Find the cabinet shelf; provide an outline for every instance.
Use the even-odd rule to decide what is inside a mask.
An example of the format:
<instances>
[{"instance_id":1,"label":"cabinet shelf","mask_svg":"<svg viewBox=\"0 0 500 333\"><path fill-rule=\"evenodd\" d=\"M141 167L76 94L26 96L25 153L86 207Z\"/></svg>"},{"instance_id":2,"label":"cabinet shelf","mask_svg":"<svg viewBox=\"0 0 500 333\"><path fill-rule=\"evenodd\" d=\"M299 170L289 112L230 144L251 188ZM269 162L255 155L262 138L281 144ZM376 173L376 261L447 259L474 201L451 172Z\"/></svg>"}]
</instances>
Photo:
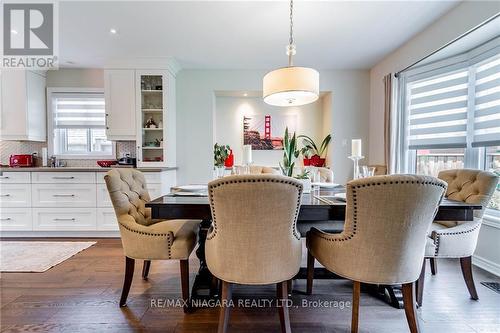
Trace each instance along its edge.
<instances>
[{"instance_id":1,"label":"cabinet shelf","mask_svg":"<svg viewBox=\"0 0 500 333\"><path fill-rule=\"evenodd\" d=\"M163 131L163 128L143 128L143 130L148 131Z\"/></svg>"},{"instance_id":2,"label":"cabinet shelf","mask_svg":"<svg viewBox=\"0 0 500 333\"><path fill-rule=\"evenodd\" d=\"M161 150L164 148L162 147L157 147L143 146L142 149L147 150Z\"/></svg>"},{"instance_id":3,"label":"cabinet shelf","mask_svg":"<svg viewBox=\"0 0 500 333\"><path fill-rule=\"evenodd\" d=\"M163 92L163 90L141 90L142 93L159 93Z\"/></svg>"}]
</instances>

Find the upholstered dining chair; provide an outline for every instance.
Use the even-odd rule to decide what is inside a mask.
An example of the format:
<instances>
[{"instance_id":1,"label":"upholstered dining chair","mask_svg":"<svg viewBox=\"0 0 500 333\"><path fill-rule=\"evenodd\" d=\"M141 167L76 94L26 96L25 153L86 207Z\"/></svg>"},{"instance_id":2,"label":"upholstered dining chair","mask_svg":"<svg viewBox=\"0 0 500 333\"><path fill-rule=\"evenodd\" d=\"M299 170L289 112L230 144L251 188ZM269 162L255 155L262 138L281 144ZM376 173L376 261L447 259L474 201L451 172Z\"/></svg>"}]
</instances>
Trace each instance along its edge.
<instances>
[{"instance_id":1,"label":"upholstered dining chair","mask_svg":"<svg viewBox=\"0 0 500 333\"><path fill-rule=\"evenodd\" d=\"M180 265L182 296L185 304L184 311L187 312L189 308L189 271L188 258L196 244L199 221L195 220L181 220L155 221L151 219L150 209L145 207L145 203L150 200L144 175L139 170L122 168L108 171L104 178L115 212L118 221L125 258L125 274L124 283L120 300L120 306L125 306L132 281L136 259L144 259L143 278L147 278L151 260L180 260Z\"/></svg>"},{"instance_id":2,"label":"upholstered dining chair","mask_svg":"<svg viewBox=\"0 0 500 333\"><path fill-rule=\"evenodd\" d=\"M251 167L250 165L250 174L273 174L277 175L281 173L278 170L271 167L265 166L252 165Z\"/></svg>"},{"instance_id":3,"label":"upholstered dining chair","mask_svg":"<svg viewBox=\"0 0 500 333\"><path fill-rule=\"evenodd\" d=\"M325 268L343 277L354 281L351 332L358 332L360 283L391 285L402 284L405 312L411 333L418 332L418 322L415 312L414 283L418 278L423 260L426 243L427 231L434 218L447 186L445 182L434 177L410 175L393 175L389 176L377 176L352 181L347 184L347 201L345 227L341 234L329 234L314 228L307 234L308 266L307 292L311 294L315 259L319 261Z\"/></svg>"},{"instance_id":4,"label":"upholstered dining chair","mask_svg":"<svg viewBox=\"0 0 500 333\"><path fill-rule=\"evenodd\" d=\"M498 181L498 177L493 173L479 170L467 169L454 169L439 172L438 177L448 184L446 195L448 199L474 204L479 204L483 206L483 209L474 211L474 217L473 221L460 222L454 221L436 221L431 225L429 238L425 256L430 262L432 275L436 275L437 267L436 259L443 258L459 258L462 272L466 285L470 295L473 300L478 300L478 296L473 279L471 259L476 247L483 215L486 207L490 200L496 188ZM418 287L417 302L420 307L422 305L425 274L425 262L424 262L419 280Z\"/></svg>"},{"instance_id":5,"label":"upholstered dining chair","mask_svg":"<svg viewBox=\"0 0 500 333\"><path fill-rule=\"evenodd\" d=\"M279 309L282 332L291 332L289 314L284 300L288 298L287 281L293 278L300 269L302 245L296 226L302 191L302 183L292 178L276 175L246 175L226 177L209 183L209 197L212 213L213 223L208 233L205 248L207 266L214 276L222 281L222 301L227 303L231 298L233 284L256 285L277 284L277 293L282 305ZM220 312L218 333L226 332L229 319L229 307L222 306Z\"/></svg>"}]
</instances>

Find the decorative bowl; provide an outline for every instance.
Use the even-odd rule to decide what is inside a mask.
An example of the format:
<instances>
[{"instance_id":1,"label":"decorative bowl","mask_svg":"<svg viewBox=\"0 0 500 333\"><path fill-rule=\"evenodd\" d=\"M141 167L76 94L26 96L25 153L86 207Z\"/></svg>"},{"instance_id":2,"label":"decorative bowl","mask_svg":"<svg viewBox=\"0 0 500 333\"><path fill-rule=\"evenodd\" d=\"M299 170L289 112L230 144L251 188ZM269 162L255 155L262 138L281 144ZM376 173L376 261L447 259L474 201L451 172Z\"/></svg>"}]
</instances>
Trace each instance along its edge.
<instances>
[{"instance_id":1,"label":"decorative bowl","mask_svg":"<svg viewBox=\"0 0 500 333\"><path fill-rule=\"evenodd\" d=\"M102 167L109 167L113 165L116 165L117 163L117 161L115 160L101 160L97 161L97 164Z\"/></svg>"}]
</instances>

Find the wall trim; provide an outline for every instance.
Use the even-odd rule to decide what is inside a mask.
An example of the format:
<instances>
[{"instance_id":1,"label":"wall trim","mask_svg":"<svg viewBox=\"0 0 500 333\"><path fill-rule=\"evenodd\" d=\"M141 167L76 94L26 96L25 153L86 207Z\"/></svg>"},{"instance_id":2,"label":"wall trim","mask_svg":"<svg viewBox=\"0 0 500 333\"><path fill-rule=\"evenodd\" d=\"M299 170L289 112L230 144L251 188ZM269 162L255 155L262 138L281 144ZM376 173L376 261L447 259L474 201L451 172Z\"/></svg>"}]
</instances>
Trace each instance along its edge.
<instances>
[{"instance_id":1,"label":"wall trim","mask_svg":"<svg viewBox=\"0 0 500 333\"><path fill-rule=\"evenodd\" d=\"M44 237L67 238L120 238L120 233L117 229L117 231L2 231L0 239L6 240L9 238L37 238Z\"/></svg>"},{"instance_id":2,"label":"wall trim","mask_svg":"<svg viewBox=\"0 0 500 333\"><path fill-rule=\"evenodd\" d=\"M474 265L485 270L494 275L498 277L500 277L500 264L494 262L477 255L473 255L472 261L473 265Z\"/></svg>"}]
</instances>

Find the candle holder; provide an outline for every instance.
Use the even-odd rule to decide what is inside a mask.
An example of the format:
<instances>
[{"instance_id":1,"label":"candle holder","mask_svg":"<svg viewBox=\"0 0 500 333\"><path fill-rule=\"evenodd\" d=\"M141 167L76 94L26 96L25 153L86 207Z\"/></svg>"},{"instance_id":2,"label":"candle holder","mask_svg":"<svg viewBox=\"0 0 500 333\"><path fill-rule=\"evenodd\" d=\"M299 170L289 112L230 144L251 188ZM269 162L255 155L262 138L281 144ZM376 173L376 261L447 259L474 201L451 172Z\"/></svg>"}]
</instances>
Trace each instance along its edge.
<instances>
[{"instance_id":1,"label":"candle holder","mask_svg":"<svg viewBox=\"0 0 500 333\"><path fill-rule=\"evenodd\" d=\"M364 156L349 156L349 160L350 158L353 162L354 169L353 172L353 179L355 180L359 178L359 160L365 159L364 158Z\"/></svg>"}]
</instances>

